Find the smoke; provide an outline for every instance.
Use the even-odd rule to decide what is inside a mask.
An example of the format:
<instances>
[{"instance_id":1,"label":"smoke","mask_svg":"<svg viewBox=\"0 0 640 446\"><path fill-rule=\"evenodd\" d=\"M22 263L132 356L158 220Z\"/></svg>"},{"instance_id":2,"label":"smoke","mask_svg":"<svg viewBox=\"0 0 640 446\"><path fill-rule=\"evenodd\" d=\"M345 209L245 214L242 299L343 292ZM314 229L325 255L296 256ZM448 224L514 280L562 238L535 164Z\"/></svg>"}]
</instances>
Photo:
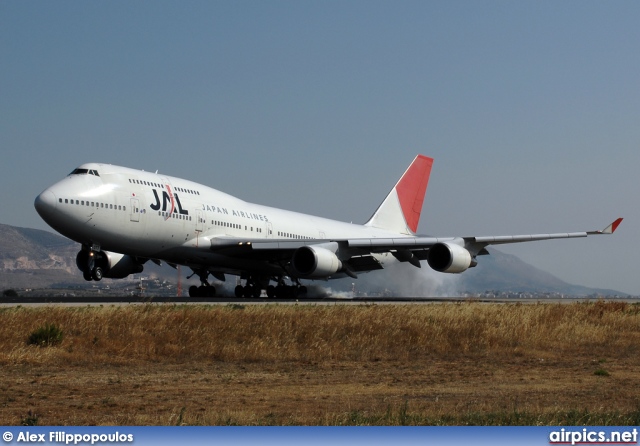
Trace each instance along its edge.
<instances>
[{"instance_id":1,"label":"smoke","mask_svg":"<svg viewBox=\"0 0 640 446\"><path fill-rule=\"evenodd\" d=\"M348 299L362 297L430 298L435 297L460 297L461 275L441 273L434 271L424 262L422 268L417 268L407 263L394 262L385 264L385 269L360 274L358 279L344 279L334 282L339 284L332 288L316 284L308 286L308 297L328 297Z\"/></svg>"},{"instance_id":2,"label":"smoke","mask_svg":"<svg viewBox=\"0 0 640 446\"><path fill-rule=\"evenodd\" d=\"M407 263L402 263L398 262L387 265L383 271L379 271L377 275L371 274L371 278L367 277L367 285L371 286L370 283L377 283L387 288L393 297L411 297L415 298L446 297L455 297L459 296L459 290L460 276L452 274L440 273L431 269L425 262L421 268L417 268Z\"/></svg>"},{"instance_id":3,"label":"smoke","mask_svg":"<svg viewBox=\"0 0 640 446\"><path fill-rule=\"evenodd\" d=\"M326 287L318 284L307 285L308 290L307 293L307 297L316 299L319 298L330 297L336 299L353 299L357 295L352 291L346 291L334 290L330 287Z\"/></svg>"}]
</instances>

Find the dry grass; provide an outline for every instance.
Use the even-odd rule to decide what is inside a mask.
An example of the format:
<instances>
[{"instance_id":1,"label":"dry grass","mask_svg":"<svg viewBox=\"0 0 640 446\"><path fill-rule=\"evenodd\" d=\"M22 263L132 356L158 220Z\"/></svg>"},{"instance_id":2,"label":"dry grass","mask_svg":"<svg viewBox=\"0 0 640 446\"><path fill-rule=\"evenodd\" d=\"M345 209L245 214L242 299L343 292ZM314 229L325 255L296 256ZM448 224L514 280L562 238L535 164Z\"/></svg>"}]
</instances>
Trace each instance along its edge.
<instances>
[{"instance_id":1,"label":"dry grass","mask_svg":"<svg viewBox=\"0 0 640 446\"><path fill-rule=\"evenodd\" d=\"M476 303L429 305L333 306L183 306L163 305L66 308L9 308L0 312L0 424L20 424L34 414L39 424L549 424L637 424L640 420L640 389L637 378L640 367L640 305L598 302L581 304L491 305ZM28 345L27 340L32 331L51 323L61 328L65 337L59 345L47 347Z\"/></svg>"}]
</instances>

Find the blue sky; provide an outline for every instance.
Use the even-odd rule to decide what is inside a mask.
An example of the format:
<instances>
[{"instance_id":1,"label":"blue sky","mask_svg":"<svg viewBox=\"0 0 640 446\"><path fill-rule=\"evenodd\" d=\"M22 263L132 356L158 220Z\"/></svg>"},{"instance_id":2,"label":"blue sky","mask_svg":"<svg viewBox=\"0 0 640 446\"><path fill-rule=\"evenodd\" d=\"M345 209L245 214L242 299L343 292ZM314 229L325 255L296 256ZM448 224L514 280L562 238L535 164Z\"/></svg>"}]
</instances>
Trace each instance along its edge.
<instances>
[{"instance_id":1,"label":"blue sky","mask_svg":"<svg viewBox=\"0 0 640 446\"><path fill-rule=\"evenodd\" d=\"M94 160L187 177L251 201L347 221L365 222L418 152L436 158L419 230L432 235L489 235L598 230L620 215L626 218L615 236L517 245L501 249L573 283L640 294L636 255L639 242L640 92L640 2L543 1L322 1L162 1L58 2L0 1L0 144L3 156L0 172L1 223L47 229L32 207L35 195L82 163Z\"/></svg>"}]
</instances>

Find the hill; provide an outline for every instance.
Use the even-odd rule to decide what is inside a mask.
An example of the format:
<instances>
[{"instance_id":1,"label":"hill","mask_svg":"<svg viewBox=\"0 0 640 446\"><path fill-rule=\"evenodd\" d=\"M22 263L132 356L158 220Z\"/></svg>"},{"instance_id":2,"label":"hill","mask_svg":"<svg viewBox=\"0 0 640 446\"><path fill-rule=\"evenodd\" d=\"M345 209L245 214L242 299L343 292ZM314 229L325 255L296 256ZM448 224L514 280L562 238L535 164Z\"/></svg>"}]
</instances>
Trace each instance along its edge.
<instances>
[{"instance_id":1,"label":"hill","mask_svg":"<svg viewBox=\"0 0 640 446\"><path fill-rule=\"evenodd\" d=\"M504 293L553 293L574 296L584 296L597 295L610 296L617 295L622 296L626 294L615 290L592 288L567 283L550 273L537 268L523 261L516 256L503 253L495 249L488 248L491 255L480 258L478 266L462 274L462 288L474 292L495 290Z\"/></svg>"},{"instance_id":2,"label":"hill","mask_svg":"<svg viewBox=\"0 0 640 446\"><path fill-rule=\"evenodd\" d=\"M425 265L419 269L400 264L382 271L360 275L358 280L347 279L329 282L321 282L315 287L322 293L327 291L335 293L351 291L355 286L360 293L374 293L408 297L454 296L488 293L499 294L533 293L537 294L550 293L574 296L605 295L625 295L614 290L595 289L569 284L549 273L536 268L511 255L492 249L491 255L482 257L477 267L458 275L442 274L433 271ZM85 282L75 264L75 258L79 249L78 244L64 237L46 231L9 226L0 224L0 289L17 288L55 288L73 286L93 287L95 283ZM176 282L176 271L168 267L159 267L148 261L144 275ZM235 280L227 280L225 286L230 289L235 284ZM111 279L105 279L104 283L112 283Z\"/></svg>"}]
</instances>

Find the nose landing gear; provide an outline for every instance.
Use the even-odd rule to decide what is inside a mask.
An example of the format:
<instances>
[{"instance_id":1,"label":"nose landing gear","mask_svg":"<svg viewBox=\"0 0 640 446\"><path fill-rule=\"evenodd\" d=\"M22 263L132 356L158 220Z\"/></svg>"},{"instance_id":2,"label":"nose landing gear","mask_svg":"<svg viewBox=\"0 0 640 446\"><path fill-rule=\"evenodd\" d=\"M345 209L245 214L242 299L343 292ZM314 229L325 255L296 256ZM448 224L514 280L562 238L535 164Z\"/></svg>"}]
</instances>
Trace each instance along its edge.
<instances>
[{"instance_id":1,"label":"nose landing gear","mask_svg":"<svg viewBox=\"0 0 640 446\"><path fill-rule=\"evenodd\" d=\"M78 254L76 258L76 263L78 267L83 273L83 278L87 281L101 281L104 275L104 271L102 267L99 263L100 259L100 251L88 250L83 249Z\"/></svg>"}]
</instances>

